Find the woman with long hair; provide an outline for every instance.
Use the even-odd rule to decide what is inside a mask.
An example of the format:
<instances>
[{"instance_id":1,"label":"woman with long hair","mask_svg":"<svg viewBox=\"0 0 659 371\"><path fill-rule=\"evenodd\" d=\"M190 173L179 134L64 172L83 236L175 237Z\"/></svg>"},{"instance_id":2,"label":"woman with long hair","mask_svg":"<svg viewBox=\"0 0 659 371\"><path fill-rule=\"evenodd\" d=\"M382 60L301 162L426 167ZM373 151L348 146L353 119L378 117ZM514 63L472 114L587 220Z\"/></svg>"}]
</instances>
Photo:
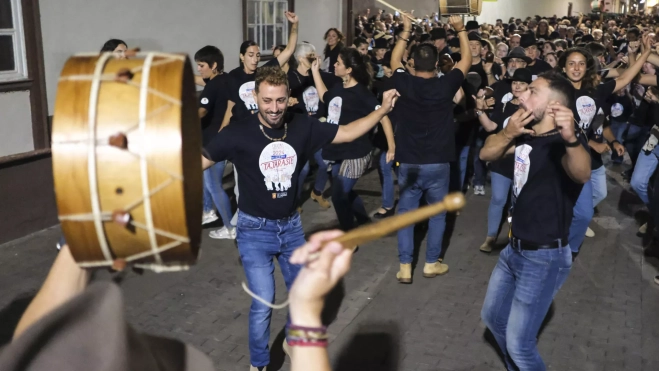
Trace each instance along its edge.
<instances>
[{"instance_id":1,"label":"woman with long hair","mask_svg":"<svg viewBox=\"0 0 659 371\"><path fill-rule=\"evenodd\" d=\"M368 115L379 106L378 100L371 91L372 79L372 69L369 61L354 48L344 48L338 55L335 67L335 75L343 80L343 84L337 84L330 90L320 84L320 70L317 61L313 66L313 71L319 96L328 108L328 114L327 121L333 124L344 125ZM332 167L333 186L332 199L341 228L346 231L370 221L362 200L353 189L358 180L366 171L370 163L372 147L369 132L358 139L350 143L326 146L323 150L323 159L329 162ZM389 149L386 162L392 162L395 151L395 146L391 121L386 117L381 121L387 140Z\"/></svg>"},{"instance_id":2,"label":"woman with long hair","mask_svg":"<svg viewBox=\"0 0 659 371\"><path fill-rule=\"evenodd\" d=\"M610 127L603 128L605 114L603 109L609 96L627 86L640 71L652 51L652 39L646 35L643 39L644 51L634 63L618 77L600 85L599 63L587 49L581 48L568 49L560 58L556 69L564 74L576 90L575 103L572 108L579 127L586 135L591 152L591 179L585 183L581 193L574 207L574 216L570 229L569 244L575 254L579 251L585 236L593 237L594 233L588 226L593 216L593 208L607 196L606 176L602 161L601 154L615 149L621 156L624 152L624 148L616 139Z\"/></svg>"},{"instance_id":3,"label":"woman with long hair","mask_svg":"<svg viewBox=\"0 0 659 371\"><path fill-rule=\"evenodd\" d=\"M326 41L326 45L323 53L324 57L321 67L324 72L334 73L335 67L339 53L344 48L344 44L345 38L341 31L335 28L331 28L324 34L324 40Z\"/></svg>"},{"instance_id":4,"label":"woman with long hair","mask_svg":"<svg viewBox=\"0 0 659 371\"><path fill-rule=\"evenodd\" d=\"M100 51L101 53L108 52L112 52L116 59L128 59L125 53L128 49L127 44L123 40L117 39L110 39L103 45Z\"/></svg>"}]
</instances>

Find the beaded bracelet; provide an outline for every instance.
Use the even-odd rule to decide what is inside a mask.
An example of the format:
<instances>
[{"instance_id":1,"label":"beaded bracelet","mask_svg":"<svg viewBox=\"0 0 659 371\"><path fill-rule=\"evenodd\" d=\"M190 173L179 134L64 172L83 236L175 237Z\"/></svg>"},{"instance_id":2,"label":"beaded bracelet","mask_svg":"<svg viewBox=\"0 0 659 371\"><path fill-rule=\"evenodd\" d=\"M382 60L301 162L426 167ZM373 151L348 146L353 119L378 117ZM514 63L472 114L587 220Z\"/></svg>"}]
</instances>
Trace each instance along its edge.
<instances>
[{"instance_id":1,"label":"beaded bracelet","mask_svg":"<svg viewBox=\"0 0 659 371\"><path fill-rule=\"evenodd\" d=\"M327 327L313 328L291 325L287 325L288 331L287 341L290 346L312 346L327 347L328 343Z\"/></svg>"}]
</instances>

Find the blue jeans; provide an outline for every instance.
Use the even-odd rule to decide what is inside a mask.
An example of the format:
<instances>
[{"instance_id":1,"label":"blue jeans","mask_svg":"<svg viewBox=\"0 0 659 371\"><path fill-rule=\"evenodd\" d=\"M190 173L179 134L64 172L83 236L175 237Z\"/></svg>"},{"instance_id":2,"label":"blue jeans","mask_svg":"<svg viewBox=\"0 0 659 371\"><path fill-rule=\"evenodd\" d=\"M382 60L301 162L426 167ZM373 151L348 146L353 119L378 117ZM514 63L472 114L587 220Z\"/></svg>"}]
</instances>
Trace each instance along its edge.
<instances>
[{"instance_id":1,"label":"blue jeans","mask_svg":"<svg viewBox=\"0 0 659 371\"><path fill-rule=\"evenodd\" d=\"M602 166L598 168L591 171L591 178L590 180L592 184L593 194L593 207L596 207L599 203L605 199L607 195L606 172L606 167Z\"/></svg>"},{"instance_id":2,"label":"blue jeans","mask_svg":"<svg viewBox=\"0 0 659 371\"><path fill-rule=\"evenodd\" d=\"M648 184L651 177L655 171L659 162L658 155L659 145L651 153L647 154L643 151L641 151L636 162L630 184L641 200L647 205L649 205L648 188Z\"/></svg>"},{"instance_id":3,"label":"blue jeans","mask_svg":"<svg viewBox=\"0 0 659 371\"><path fill-rule=\"evenodd\" d=\"M394 206L394 180L392 172L393 170L394 161L387 163L386 158L387 152L383 151L380 155L378 171L382 188L382 207L386 209L392 209Z\"/></svg>"},{"instance_id":4,"label":"blue jeans","mask_svg":"<svg viewBox=\"0 0 659 371\"><path fill-rule=\"evenodd\" d=\"M232 216L230 200L222 185L222 181L226 165L226 161L223 161L216 163L203 172L204 188L204 211L207 212L212 210L212 204L208 205L208 196L211 199L218 211L224 225L224 226L231 227L231 220Z\"/></svg>"},{"instance_id":5,"label":"blue jeans","mask_svg":"<svg viewBox=\"0 0 659 371\"><path fill-rule=\"evenodd\" d=\"M452 162L450 165L450 191L462 191L463 189L466 175L468 158L469 156L470 146L466 146L459 149L458 157L458 161Z\"/></svg>"},{"instance_id":6,"label":"blue jeans","mask_svg":"<svg viewBox=\"0 0 659 371\"><path fill-rule=\"evenodd\" d=\"M578 253L585 238L585 234L592 219L594 214L593 197L593 189L592 180L590 180L585 183L573 209L573 217L569 233L569 244L574 253Z\"/></svg>"},{"instance_id":7,"label":"blue jeans","mask_svg":"<svg viewBox=\"0 0 659 371\"><path fill-rule=\"evenodd\" d=\"M450 167L448 163L414 165L401 163L398 170L398 177L400 193L400 199L397 213L401 214L418 209L422 195L428 204L441 202L448 193L450 176ZM442 251L442 242L446 224L446 211L430 218L427 238L426 263L436 263L440 256ZM401 264L408 264L413 262L414 238L414 226L409 226L398 231L398 241L399 259Z\"/></svg>"},{"instance_id":8,"label":"blue jeans","mask_svg":"<svg viewBox=\"0 0 659 371\"><path fill-rule=\"evenodd\" d=\"M474 178L473 183L474 186L484 186L486 182L487 168L486 163L479 158L479 154L484 145L484 140L481 138L477 138L472 152L473 154Z\"/></svg>"},{"instance_id":9,"label":"blue jeans","mask_svg":"<svg viewBox=\"0 0 659 371\"><path fill-rule=\"evenodd\" d=\"M316 177L314 188L317 192L322 193L324 190L329 177L328 170L328 165L324 161L322 157L322 149L314 153L314 159L318 166L318 171Z\"/></svg>"},{"instance_id":10,"label":"blue jeans","mask_svg":"<svg viewBox=\"0 0 659 371\"><path fill-rule=\"evenodd\" d=\"M241 211L238 216L237 231L237 244L247 281L248 286L251 291L268 302L272 303L275 297L274 258L278 260L287 289L290 289L301 267L288 263L293 251L305 244L305 238L299 213L285 219L273 220L251 216ZM249 338L250 360L251 364L256 367L266 366L270 363L269 343L272 309L253 299L249 315Z\"/></svg>"},{"instance_id":11,"label":"blue jeans","mask_svg":"<svg viewBox=\"0 0 659 371\"><path fill-rule=\"evenodd\" d=\"M506 204L510 190L511 190L512 181L513 180L493 171L491 172L492 196L488 211L488 229L487 236L495 238L498 236L499 230L504 212L504 208Z\"/></svg>"},{"instance_id":12,"label":"blue jeans","mask_svg":"<svg viewBox=\"0 0 659 371\"><path fill-rule=\"evenodd\" d=\"M350 231L356 227L355 218L360 225L366 223L371 220L364 206L363 201L353 189L359 179L353 179L344 177L339 175L339 171L341 166L341 161L337 161L332 166L332 175L333 179L332 188L332 202L338 218L340 226L343 231Z\"/></svg>"},{"instance_id":13,"label":"blue jeans","mask_svg":"<svg viewBox=\"0 0 659 371\"><path fill-rule=\"evenodd\" d=\"M569 246L553 249L532 251L515 249L509 244L501 253L490 279L481 314L481 318L493 334L503 354L508 370L533 371L545 371L545 365L537 349L537 336L542 323L556 294L568 277L572 264L572 254Z\"/></svg>"}]
</instances>

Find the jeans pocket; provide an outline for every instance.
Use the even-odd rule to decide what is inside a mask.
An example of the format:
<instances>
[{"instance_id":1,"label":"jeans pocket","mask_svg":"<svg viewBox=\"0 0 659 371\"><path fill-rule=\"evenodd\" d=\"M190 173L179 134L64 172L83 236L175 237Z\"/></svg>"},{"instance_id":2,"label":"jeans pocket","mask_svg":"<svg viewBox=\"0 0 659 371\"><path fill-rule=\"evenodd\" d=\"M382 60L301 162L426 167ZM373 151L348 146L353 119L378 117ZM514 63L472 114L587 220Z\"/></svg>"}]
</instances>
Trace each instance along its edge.
<instances>
[{"instance_id":1,"label":"jeans pocket","mask_svg":"<svg viewBox=\"0 0 659 371\"><path fill-rule=\"evenodd\" d=\"M301 216L298 214L295 215L295 216L290 219L290 223L293 228L297 228L301 227L302 223L301 220Z\"/></svg>"},{"instance_id":2,"label":"jeans pocket","mask_svg":"<svg viewBox=\"0 0 659 371\"><path fill-rule=\"evenodd\" d=\"M524 259L536 264L544 266L549 266L552 259L551 250L545 249L539 250L523 250L519 253Z\"/></svg>"},{"instance_id":3,"label":"jeans pocket","mask_svg":"<svg viewBox=\"0 0 659 371\"><path fill-rule=\"evenodd\" d=\"M239 214L237 225L238 229L249 230L257 230L262 228L264 223L260 218L251 217L243 214Z\"/></svg>"}]
</instances>

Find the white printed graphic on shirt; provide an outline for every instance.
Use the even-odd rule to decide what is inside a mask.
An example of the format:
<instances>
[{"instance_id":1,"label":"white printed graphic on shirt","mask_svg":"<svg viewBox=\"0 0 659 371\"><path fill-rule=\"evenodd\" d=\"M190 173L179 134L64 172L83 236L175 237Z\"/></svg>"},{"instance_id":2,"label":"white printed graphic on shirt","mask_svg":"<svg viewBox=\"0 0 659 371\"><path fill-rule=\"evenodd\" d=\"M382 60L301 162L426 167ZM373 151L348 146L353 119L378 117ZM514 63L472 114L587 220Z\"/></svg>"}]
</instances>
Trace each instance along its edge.
<instances>
[{"instance_id":1,"label":"white printed graphic on shirt","mask_svg":"<svg viewBox=\"0 0 659 371\"><path fill-rule=\"evenodd\" d=\"M341 116L342 102L342 97L334 97L330 102L328 108L328 115L327 122L329 123L338 125Z\"/></svg>"},{"instance_id":2,"label":"white printed graphic on shirt","mask_svg":"<svg viewBox=\"0 0 659 371\"><path fill-rule=\"evenodd\" d=\"M209 102L208 98L205 97L201 99L201 104L204 104L205 105L209 103Z\"/></svg>"},{"instance_id":3,"label":"white printed graphic on shirt","mask_svg":"<svg viewBox=\"0 0 659 371\"><path fill-rule=\"evenodd\" d=\"M523 187L527 182L531 164L530 163L530 152L532 151L532 147L527 144L525 144L515 148L515 160L514 175L513 192L516 198L520 193Z\"/></svg>"},{"instance_id":4,"label":"white printed graphic on shirt","mask_svg":"<svg viewBox=\"0 0 659 371\"><path fill-rule=\"evenodd\" d=\"M579 127L584 130L588 130L596 113L596 106L595 101L590 97L586 96L582 96L577 99L576 104L577 111L580 118Z\"/></svg>"},{"instance_id":5,"label":"white printed graphic on shirt","mask_svg":"<svg viewBox=\"0 0 659 371\"><path fill-rule=\"evenodd\" d=\"M320 67L321 70L325 72L329 72L330 64L330 58L328 57L324 59Z\"/></svg>"},{"instance_id":6,"label":"white printed graphic on shirt","mask_svg":"<svg viewBox=\"0 0 659 371\"><path fill-rule=\"evenodd\" d=\"M295 151L292 146L284 142L274 142L267 145L263 150L260 156L259 161L260 170L264 176L264 181L268 191L284 192L292 187L292 178L295 171L298 159ZM273 193L272 196L273 199L284 197L288 194L281 194Z\"/></svg>"},{"instance_id":7,"label":"white printed graphic on shirt","mask_svg":"<svg viewBox=\"0 0 659 371\"><path fill-rule=\"evenodd\" d=\"M616 103L612 105L611 110L611 116L614 117L618 117L622 115L624 111L623 105L619 103Z\"/></svg>"},{"instance_id":8,"label":"white printed graphic on shirt","mask_svg":"<svg viewBox=\"0 0 659 371\"><path fill-rule=\"evenodd\" d=\"M501 103L503 103L505 104L509 102L513 99L513 94L511 93L506 93L502 98Z\"/></svg>"},{"instance_id":9,"label":"white printed graphic on shirt","mask_svg":"<svg viewBox=\"0 0 659 371\"><path fill-rule=\"evenodd\" d=\"M507 117L509 118L506 118L503 124L503 128L504 130L507 126L511 117Z\"/></svg>"},{"instance_id":10,"label":"white printed graphic on shirt","mask_svg":"<svg viewBox=\"0 0 659 371\"><path fill-rule=\"evenodd\" d=\"M306 106L306 109L310 116L311 115L316 114L317 110L318 112L319 98L318 93L316 88L310 85L303 93L303 99Z\"/></svg>"},{"instance_id":11,"label":"white printed graphic on shirt","mask_svg":"<svg viewBox=\"0 0 659 371\"><path fill-rule=\"evenodd\" d=\"M255 87L255 81L245 82L240 88L239 91L239 95L248 110L254 110L258 109L256 102L254 98L253 91Z\"/></svg>"},{"instance_id":12,"label":"white printed graphic on shirt","mask_svg":"<svg viewBox=\"0 0 659 371\"><path fill-rule=\"evenodd\" d=\"M532 75L532 81L535 81L538 77L538 75Z\"/></svg>"}]
</instances>

